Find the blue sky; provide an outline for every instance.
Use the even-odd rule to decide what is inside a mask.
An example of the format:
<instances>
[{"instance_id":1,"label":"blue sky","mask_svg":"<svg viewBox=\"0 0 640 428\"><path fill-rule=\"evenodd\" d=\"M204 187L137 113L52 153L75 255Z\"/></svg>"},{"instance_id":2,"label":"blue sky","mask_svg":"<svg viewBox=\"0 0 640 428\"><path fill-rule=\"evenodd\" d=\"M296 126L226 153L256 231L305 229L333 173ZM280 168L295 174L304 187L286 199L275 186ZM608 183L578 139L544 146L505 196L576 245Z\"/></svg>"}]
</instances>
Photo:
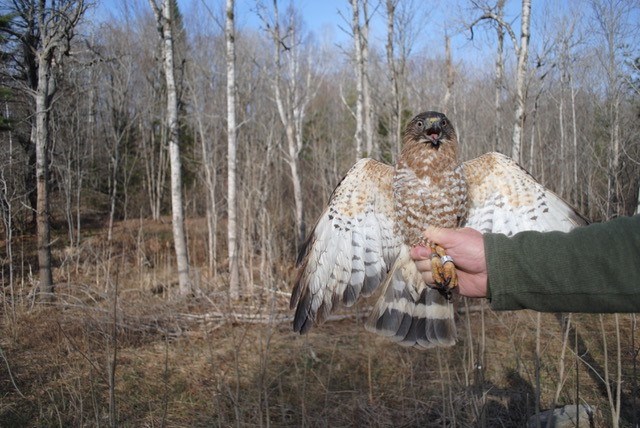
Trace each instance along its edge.
<instances>
[{"instance_id":1,"label":"blue sky","mask_svg":"<svg viewBox=\"0 0 640 428\"><path fill-rule=\"evenodd\" d=\"M306 26L318 39L332 42L338 44L346 44L351 43L348 36L340 27L348 26L338 12L342 11L350 20L350 5L349 0L294 0L293 3L302 15ZM437 45L443 54L444 50L444 25L452 20L447 14L455 15L460 8L459 4L465 4L464 0L436 0L426 1L416 0L414 3L429 10L429 22L424 24L423 35L423 44ZM121 13L124 4L130 5L136 2L143 8L148 8L148 0L95 0L96 7L93 13L94 19L104 19L113 13L117 16ZM260 28L260 21L255 12L256 0L236 0L236 15L238 28ZM382 1L372 23L371 38L372 44L384 48L386 25L384 14L384 1ZM222 10L225 0L178 0L183 13L186 17L195 8L202 11L202 1L215 13ZM480 43L471 43L463 36L459 36L453 39L454 49L475 50L486 47ZM289 0L280 0L281 9L285 9ZM271 6L271 0L262 0L266 5Z\"/></svg>"},{"instance_id":2,"label":"blue sky","mask_svg":"<svg viewBox=\"0 0 640 428\"><path fill-rule=\"evenodd\" d=\"M478 66L493 63L495 36L493 31L484 31L480 26L475 34L475 39L470 42L468 31L456 34L455 30L461 28L462 21L478 16L479 11L471 11L469 0L413 0L414 4L428 13L428 18L421 23L421 32L415 51L428 47L428 56L444 55L444 38L445 26L452 37L452 51L454 62L463 59ZM307 28L314 33L318 40L350 47L351 42L348 35L339 28L348 26L338 12L350 16L350 0L291 0L302 16ZM535 44L540 43L545 35L558 29L558 16L565 14L569 16L589 13L585 0L532 0L532 52L535 52ZM121 15L124 5L132 5L137 3L140 10L149 10L148 0L95 0L96 7L92 14L96 20L106 19L110 14ZM260 28L260 21L255 12L257 0L236 0L236 19L238 28ZM204 4L218 16L222 16L225 0L177 0L186 18L196 10L202 13ZM384 49L386 26L384 14L384 1L382 0L372 26L370 41L374 48ZM520 28L519 17L521 4L521 0L506 0L505 20L510 23L515 33L519 38ZM637 27L640 20L637 7L629 22ZM513 57L513 47L508 39L505 51L507 58ZM278 0L282 11L289 4L289 0ZM260 0L269 7L273 0ZM581 22L589 22L588 17L582 17ZM373 5L376 0L369 0Z\"/></svg>"}]
</instances>

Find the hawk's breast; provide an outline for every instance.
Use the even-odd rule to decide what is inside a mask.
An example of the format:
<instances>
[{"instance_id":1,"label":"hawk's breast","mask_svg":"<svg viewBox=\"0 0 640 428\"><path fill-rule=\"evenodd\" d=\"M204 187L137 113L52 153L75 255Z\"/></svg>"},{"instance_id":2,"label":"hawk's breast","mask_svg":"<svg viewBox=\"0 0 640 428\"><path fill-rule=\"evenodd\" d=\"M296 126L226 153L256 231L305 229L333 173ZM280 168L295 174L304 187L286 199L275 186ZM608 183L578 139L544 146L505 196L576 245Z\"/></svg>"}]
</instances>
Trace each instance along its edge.
<instances>
[{"instance_id":1,"label":"hawk's breast","mask_svg":"<svg viewBox=\"0 0 640 428\"><path fill-rule=\"evenodd\" d=\"M395 172L394 183L394 195L396 207L398 214L398 225L406 243L411 246L423 242L423 231L429 226L452 228L458 226L460 217L464 217L467 187L461 167L435 175L427 173L419 178L414 170L408 167L398 167Z\"/></svg>"}]
</instances>

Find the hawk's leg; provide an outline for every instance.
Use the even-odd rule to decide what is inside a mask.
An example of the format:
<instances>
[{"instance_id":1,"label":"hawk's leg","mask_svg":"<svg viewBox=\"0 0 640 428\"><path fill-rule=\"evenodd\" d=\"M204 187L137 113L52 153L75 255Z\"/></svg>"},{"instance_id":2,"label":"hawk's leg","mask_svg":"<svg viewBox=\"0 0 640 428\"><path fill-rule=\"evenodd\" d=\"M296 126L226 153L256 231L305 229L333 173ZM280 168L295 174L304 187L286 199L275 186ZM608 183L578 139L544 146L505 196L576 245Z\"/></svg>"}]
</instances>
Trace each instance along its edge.
<instances>
[{"instance_id":1,"label":"hawk's leg","mask_svg":"<svg viewBox=\"0 0 640 428\"><path fill-rule=\"evenodd\" d=\"M450 257L446 255L445 250L440 246L430 242L429 244L433 252L431 259L432 273L435 284L435 288L442 292L445 296L449 298L451 294L450 290L456 287L458 283L455 265Z\"/></svg>"}]
</instances>

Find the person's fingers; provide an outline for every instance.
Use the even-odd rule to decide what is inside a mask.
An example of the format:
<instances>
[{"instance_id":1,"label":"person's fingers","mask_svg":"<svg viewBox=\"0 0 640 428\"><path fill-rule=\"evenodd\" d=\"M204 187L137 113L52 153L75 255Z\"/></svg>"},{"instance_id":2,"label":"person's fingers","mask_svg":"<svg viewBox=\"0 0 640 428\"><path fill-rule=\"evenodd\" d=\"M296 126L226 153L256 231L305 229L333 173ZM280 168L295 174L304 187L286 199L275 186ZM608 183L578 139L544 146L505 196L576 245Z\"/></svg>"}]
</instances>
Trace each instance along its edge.
<instances>
[{"instance_id":1,"label":"person's fingers","mask_svg":"<svg viewBox=\"0 0 640 428\"><path fill-rule=\"evenodd\" d=\"M415 264L417 268L420 273L422 278L425 283L433 285L434 283L432 274L431 269L432 268L430 259L416 259Z\"/></svg>"},{"instance_id":2,"label":"person's fingers","mask_svg":"<svg viewBox=\"0 0 640 428\"><path fill-rule=\"evenodd\" d=\"M423 280L427 285L434 286L435 284L432 273L430 271L428 272L422 272L421 277Z\"/></svg>"},{"instance_id":3,"label":"person's fingers","mask_svg":"<svg viewBox=\"0 0 640 428\"><path fill-rule=\"evenodd\" d=\"M440 228L432 226L428 226L423 234L428 240L441 246L446 248L452 235L451 235L455 231L451 229Z\"/></svg>"},{"instance_id":4,"label":"person's fingers","mask_svg":"<svg viewBox=\"0 0 640 428\"><path fill-rule=\"evenodd\" d=\"M421 260L425 260L430 259L431 253L431 249L422 245L418 245L411 248L410 257L416 261Z\"/></svg>"},{"instance_id":5,"label":"person's fingers","mask_svg":"<svg viewBox=\"0 0 640 428\"><path fill-rule=\"evenodd\" d=\"M430 259L422 259L418 260L415 260L415 264L418 269L420 272L427 271L431 271L432 266L431 263Z\"/></svg>"}]
</instances>

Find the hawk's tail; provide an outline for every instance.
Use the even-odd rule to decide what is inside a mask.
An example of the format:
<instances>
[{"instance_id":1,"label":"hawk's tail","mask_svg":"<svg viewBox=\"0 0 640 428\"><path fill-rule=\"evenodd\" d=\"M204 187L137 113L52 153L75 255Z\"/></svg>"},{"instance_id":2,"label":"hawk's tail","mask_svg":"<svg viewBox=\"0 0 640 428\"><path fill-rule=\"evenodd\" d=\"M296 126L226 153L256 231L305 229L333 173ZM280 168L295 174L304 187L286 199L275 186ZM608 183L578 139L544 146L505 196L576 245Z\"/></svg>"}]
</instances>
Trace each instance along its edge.
<instances>
[{"instance_id":1,"label":"hawk's tail","mask_svg":"<svg viewBox=\"0 0 640 428\"><path fill-rule=\"evenodd\" d=\"M426 286L409 254L410 248L404 244L399 255L385 280L382 293L366 323L366 327L369 331L386 336L404 346L413 346L419 348L430 348L436 346L450 346L456 343L456 331L453 304L449 301L436 290Z\"/></svg>"}]
</instances>

